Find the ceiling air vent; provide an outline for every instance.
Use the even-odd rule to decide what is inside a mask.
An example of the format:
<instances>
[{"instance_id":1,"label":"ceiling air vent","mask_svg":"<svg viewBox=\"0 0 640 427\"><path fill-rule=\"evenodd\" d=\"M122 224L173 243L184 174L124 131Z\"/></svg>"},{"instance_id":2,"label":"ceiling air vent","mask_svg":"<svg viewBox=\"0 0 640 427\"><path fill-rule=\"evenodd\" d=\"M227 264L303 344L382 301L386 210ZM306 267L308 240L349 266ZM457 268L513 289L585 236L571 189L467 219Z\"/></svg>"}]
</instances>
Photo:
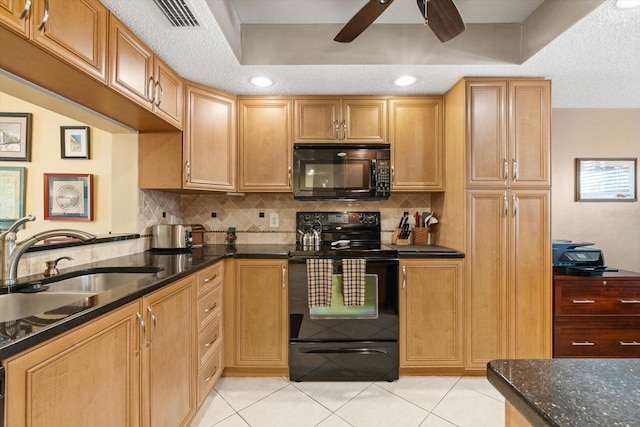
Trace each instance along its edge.
<instances>
[{"instance_id":1,"label":"ceiling air vent","mask_svg":"<svg viewBox=\"0 0 640 427\"><path fill-rule=\"evenodd\" d=\"M155 2L174 27L189 27L200 26L192 12L188 8L184 1L185 0L153 0Z\"/></svg>"}]
</instances>

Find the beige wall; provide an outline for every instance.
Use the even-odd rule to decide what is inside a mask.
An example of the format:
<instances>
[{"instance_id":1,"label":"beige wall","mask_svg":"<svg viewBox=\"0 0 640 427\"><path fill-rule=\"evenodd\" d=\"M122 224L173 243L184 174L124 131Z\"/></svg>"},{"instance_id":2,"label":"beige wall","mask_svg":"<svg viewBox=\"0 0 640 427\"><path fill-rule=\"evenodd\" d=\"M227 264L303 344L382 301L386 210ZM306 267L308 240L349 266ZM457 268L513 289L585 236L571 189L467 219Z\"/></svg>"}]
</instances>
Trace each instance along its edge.
<instances>
[{"instance_id":1,"label":"beige wall","mask_svg":"<svg viewBox=\"0 0 640 427\"><path fill-rule=\"evenodd\" d=\"M4 78L0 95L0 112L27 112L32 114L31 162L2 161L1 166L26 167L26 183L25 214L34 214L38 220L29 224L18 236L20 240L37 232L58 228L70 228L83 230L98 235L113 233L137 233L138 198L137 181L137 134L122 128L115 128L112 124L67 103L62 110L50 104L55 101L51 96L25 86L12 87L15 83ZM93 174L94 186L94 221L76 221L44 220L43 173L66 173ZM90 126L90 159L61 159L60 144L60 126ZM115 129L121 133L112 133Z\"/></svg>"},{"instance_id":2,"label":"beige wall","mask_svg":"<svg viewBox=\"0 0 640 427\"><path fill-rule=\"evenodd\" d=\"M640 158L640 110L614 109L554 109L552 115L552 235L556 239L567 239L576 242L593 242L594 246L603 250L606 264L612 267L640 272L640 202L575 202L575 177L574 164L575 158L588 157L613 157Z\"/></svg>"}]
</instances>

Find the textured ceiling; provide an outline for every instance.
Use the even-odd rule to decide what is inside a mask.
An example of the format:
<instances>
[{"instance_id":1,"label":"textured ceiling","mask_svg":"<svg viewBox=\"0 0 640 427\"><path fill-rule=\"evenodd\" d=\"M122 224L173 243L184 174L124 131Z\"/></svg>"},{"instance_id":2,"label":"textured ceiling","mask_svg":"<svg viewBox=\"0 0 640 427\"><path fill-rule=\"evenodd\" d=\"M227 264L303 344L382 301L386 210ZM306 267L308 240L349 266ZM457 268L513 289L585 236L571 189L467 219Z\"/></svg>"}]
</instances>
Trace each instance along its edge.
<instances>
[{"instance_id":1,"label":"textured ceiling","mask_svg":"<svg viewBox=\"0 0 640 427\"><path fill-rule=\"evenodd\" d=\"M554 108L640 108L640 9L622 10L616 8L614 0L609 0L549 43L522 64L396 65L381 64L371 65L354 64L292 65L241 65L237 58L239 47L225 37L234 28L222 28L230 22L240 25L238 16L228 17L226 24L219 17L216 21L213 12L226 0L184 0L200 22L200 28L173 28L151 0L100 0L108 7L167 63L185 78L237 94L291 95L296 94L443 94L462 76L543 76L553 80L552 103ZM468 23L474 20L482 23L482 8L466 12L461 5L481 0L458 0L461 13ZM414 74L419 82L407 88L397 88L391 82L401 74ZM247 81L254 75L266 75L275 82L270 88L255 88ZM254 9L258 3L268 5L270 0L231 0L245 3ZM529 12L525 9L537 7L530 4L518 9L522 20ZM364 4L364 0L338 0L358 5L355 10ZM301 0L315 3L336 3L335 0ZM328 13L330 16L315 20L325 22L339 19ZM389 16L385 18L397 22L404 22L402 17ZM541 3L536 0L508 0L524 3ZM504 4L504 0L482 0L488 3ZM413 0L396 0L384 14L399 3ZM244 20L257 20L260 13L254 13L252 18L244 16ZM300 12L292 11L289 15L299 18ZM275 19L263 14L264 22ZM246 15L238 5L239 15Z\"/></svg>"}]
</instances>

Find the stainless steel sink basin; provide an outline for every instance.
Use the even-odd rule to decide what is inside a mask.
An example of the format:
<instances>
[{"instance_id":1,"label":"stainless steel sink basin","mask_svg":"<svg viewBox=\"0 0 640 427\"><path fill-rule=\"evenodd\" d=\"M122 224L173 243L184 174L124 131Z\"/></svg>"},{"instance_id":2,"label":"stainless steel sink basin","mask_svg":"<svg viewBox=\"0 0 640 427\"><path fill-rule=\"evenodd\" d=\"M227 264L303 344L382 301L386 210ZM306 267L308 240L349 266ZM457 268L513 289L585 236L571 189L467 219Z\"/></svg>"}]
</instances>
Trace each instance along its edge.
<instances>
[{"instance_id":1,"label":"stainless steel sink basin","mask_svg":"<svg viewBox=\"0 0 640 427\"><path fill-rule=\"evenodd\" d=\"M58 292L62 291L75 292L86 292L97 293L107 291L129 283L135 282L146 277L155 277L155 273L151 273L147 272L141 273L101 272L72 277L48 284L49 288L49 292Z\"/></svg>"},{"instance_id":2,"label":"stainless steel sink basin","mask_svg":"<svg viewBox=\"0 0 640 427\"><path fill-rule=\"evenodd\" d=\"M87 299L95 294L84 292L46 292L24 294L18 293L0 295L0 322L14 320L49 312L56 309L67 306L72 305L80 307L87 306Z\"/></svg>"}]
</instances>

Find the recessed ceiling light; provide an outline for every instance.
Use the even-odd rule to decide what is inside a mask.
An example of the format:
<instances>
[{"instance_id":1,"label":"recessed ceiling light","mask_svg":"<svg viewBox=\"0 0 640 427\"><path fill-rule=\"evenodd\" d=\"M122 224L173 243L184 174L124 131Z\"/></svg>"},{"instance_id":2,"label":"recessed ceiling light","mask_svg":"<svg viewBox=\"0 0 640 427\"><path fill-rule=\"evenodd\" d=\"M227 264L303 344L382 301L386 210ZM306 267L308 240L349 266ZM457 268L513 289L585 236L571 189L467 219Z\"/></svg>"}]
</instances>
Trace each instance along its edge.
<instances>
[{"instance_id":1,"label":"recessed ceiling light","mask_svg":"<svg viewBox=\"0 0 640 427\"><path fill-rule=\"evenodd\" d=\"M617 0L616 5L618 8L625 9L629 8L640 7L640 0Z\"/></svg>"},{"instance_id":2,"label":"recessed ceiling light","mask_svg":"<svg viewBox=\"0 0 640 427\"><path fill-rule=\"evenodd\" d=\"M273 84L272 80L266 77L262 76L255 76L257 77L252 77L249 82L255 86L262 87L268 87L272 85Z\"/></svg>"},{"instance_id":3,"label":"recessed ceiling light","mask_svg":"<svg viewBox=\"0 0 640 427\"><path fill-rule=\"evenodd\" d=\"M417 78L413 76L407 75L399 77L393 83L397 86L408 86L414 84L417 80Z\"/></svg>"}]
</instances>

